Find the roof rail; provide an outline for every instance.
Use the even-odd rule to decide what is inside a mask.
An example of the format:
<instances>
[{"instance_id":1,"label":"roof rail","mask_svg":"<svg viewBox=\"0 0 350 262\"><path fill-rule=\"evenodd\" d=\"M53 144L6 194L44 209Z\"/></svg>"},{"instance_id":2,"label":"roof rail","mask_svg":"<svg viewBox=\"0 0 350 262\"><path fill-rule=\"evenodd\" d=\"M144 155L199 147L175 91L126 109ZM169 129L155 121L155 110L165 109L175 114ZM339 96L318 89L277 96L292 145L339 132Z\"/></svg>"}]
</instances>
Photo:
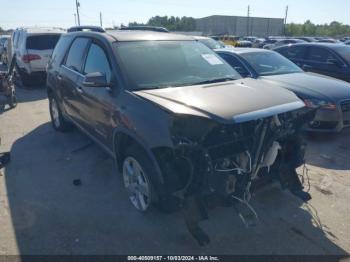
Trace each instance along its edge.
<instances>
[{"instance_id":1,"label":"roof rail","mask_svg":"<svg viewBox=\"0 0 350 262\"><path fill-rule=\"evenodd\" d=\"M72 27L67 30L68 33L73 32L88 31L104 33L105 31L102 27L96 26L74 26L76 27Z\"/></svg>"},{"instance_id":2,"label":"roof rail","mask_svg":"<svg viewBox=\"0 0 350 262\"><path fill-rule=\"evenodd\" d=\"M122 27L118 30L132 30L149 31L160 32L169 33L169 30L163 27L147 26L132 26L128 27Z\"/></svg>"}]
</instances>

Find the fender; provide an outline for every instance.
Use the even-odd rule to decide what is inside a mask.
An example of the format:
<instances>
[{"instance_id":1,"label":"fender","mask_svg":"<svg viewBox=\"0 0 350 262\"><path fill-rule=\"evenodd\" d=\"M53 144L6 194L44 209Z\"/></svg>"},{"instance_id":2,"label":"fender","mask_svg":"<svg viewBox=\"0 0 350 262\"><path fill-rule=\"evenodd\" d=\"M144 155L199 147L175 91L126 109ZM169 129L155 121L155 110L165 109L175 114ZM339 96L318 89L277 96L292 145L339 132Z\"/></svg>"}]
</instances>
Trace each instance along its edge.
<instances>
[{"instance_id":1,"label":"fender","mask_svg":"<svg viewBox=\"0 0 350 262\"><path fill-rule=\"evenodd\" d=\"M118 133L120 133L126 135L130 137L144 149L148 156L151 160L155 168L157 173L157 177L158 181L162 184L164 184L164 178L163 178L161 170L156 159L149 146L136 134L128 129L124 127L117 127L113 132L113 151L115 155L114 160L115 158L116 165L118 169L120 168L118 163L117 158L118 147L116 139Z\"/></svg>"}]
</instances>

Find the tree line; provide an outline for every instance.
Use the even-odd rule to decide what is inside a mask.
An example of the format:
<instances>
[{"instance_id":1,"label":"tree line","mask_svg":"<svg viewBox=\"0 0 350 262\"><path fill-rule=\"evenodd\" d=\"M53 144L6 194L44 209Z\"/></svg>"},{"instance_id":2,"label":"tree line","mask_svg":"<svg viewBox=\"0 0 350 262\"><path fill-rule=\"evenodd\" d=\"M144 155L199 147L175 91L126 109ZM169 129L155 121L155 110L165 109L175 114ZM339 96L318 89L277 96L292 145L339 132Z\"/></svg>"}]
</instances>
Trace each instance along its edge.
<instances>
[{"instance_id":1,"label":"tree line","mask_svg":"<svg viewBox=\"0 0 350 262\"><path fill-rule=\"evenodd\" d=\"M179 17L169 16L171 17L165 16L155 16L151 18L150 18L146 24L142 24L135 22L129 23L129 26L137 26L144 25L151 26L164 27L171 31L195 31L196 28L195 19L191 17Z\"/></svg>"},{"instance_id":2,"label":"tree line","mask_svg":"<svg viewBox=\"0 0 350 262\"><path fill-rule=\"evenodd\" d=\"M336 37L349 36L350 34L350 25L346 25L336 21L332 22L329 24L324 24L320 25L314 24L309 20L302 24L297 24L293 23L289 24L286 25L286 35L291 36L323 36Z\"/></svg>"}]
</instances>

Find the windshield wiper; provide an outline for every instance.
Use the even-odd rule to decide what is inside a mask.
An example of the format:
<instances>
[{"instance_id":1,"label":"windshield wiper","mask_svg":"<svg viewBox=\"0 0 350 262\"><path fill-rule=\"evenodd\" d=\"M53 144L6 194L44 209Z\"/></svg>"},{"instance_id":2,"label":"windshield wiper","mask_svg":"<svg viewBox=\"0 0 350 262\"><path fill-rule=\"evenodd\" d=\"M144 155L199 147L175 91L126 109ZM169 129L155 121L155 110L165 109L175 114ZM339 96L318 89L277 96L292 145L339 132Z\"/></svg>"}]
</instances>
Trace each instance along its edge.
<instances>
[{"instance_id":1,"label":"windshield wiper","mask_svg":"<svg viewBox=\"0 0 350 262\"><path fill-rule=\"evenodd\" d=\"M192 85L199 85L208 84L217 83L230 81L237 80L236 78L229 77L225 77L223 78L217 78L211 79L204 81L195 83Z\"/></svg>"}]
</instances>

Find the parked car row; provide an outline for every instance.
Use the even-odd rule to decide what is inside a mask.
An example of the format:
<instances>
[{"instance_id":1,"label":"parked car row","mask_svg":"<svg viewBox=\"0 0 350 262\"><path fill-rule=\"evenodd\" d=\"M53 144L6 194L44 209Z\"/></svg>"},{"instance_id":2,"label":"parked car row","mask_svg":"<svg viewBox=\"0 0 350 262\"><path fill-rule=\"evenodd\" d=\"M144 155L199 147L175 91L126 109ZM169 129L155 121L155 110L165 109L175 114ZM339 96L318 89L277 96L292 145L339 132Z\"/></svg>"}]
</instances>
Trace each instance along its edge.
<instances>
[{"instance_id":1,"label":"parked car row","mask_svg":"<svg viewBox=\"0 0 350 262\"><path fill-rule=\"evenodd\" d=\"M294 44L301 43L322 43L343 44L350 44L350 38L346 37L340 40L334 39L335 38L323 37L274 37L260 38L252 36L242 37L233 36L227 35L223 35L221 36L210 36L215 40L219 41L220 40L224 42L225 44L230 45L236 47L249 47L269 49L271 50L281 46Z\"/></svg>"}]
</instances>

